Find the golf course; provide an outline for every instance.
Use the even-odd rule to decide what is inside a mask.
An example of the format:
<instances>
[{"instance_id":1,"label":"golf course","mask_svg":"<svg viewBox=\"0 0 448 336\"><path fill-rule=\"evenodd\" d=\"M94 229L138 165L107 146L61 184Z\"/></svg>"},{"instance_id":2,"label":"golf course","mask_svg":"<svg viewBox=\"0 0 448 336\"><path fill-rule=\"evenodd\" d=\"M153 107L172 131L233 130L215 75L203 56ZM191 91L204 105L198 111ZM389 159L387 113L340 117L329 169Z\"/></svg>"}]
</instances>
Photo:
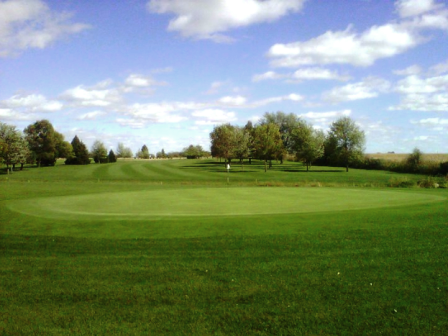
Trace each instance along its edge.
<instances>
[{"instance_id":1,"label":"golf course","mask_svg":"<svg viewBox=\"0 0 448 336\"><path fill-rule=\"evenodd\" d=\"M321 167L312 167L310 171L298 162L273 162L272 168L265 172L263 161L233 163L228 173L224 163L216 159L180 160L120 160L116 163L75 166L59 164L54 167L27 167L12 174L0 172L0 335L343 335L443 335L448 328L448 190L443 188L420 188L419 184L427 176L384 171ZM410 188L396 188L397 181L405 181Z\"/></svg>"}]
</instances>

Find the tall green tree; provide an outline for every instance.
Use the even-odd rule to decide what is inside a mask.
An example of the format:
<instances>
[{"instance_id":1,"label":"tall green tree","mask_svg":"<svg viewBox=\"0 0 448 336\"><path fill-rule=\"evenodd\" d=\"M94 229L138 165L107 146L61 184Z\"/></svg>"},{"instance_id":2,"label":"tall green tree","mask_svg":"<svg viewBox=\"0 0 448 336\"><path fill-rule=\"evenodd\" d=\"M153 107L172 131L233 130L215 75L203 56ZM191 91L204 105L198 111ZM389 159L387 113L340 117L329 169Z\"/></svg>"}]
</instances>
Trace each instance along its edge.
<instances>
[{"instance_id":1,"label":"tall green tree","mask_svg":"<svg viewBox=\"0 0 448 336\"><path fill-rule=\"evenodd\" d=\"M271 123L266 124L261 124L254 128L254 149L256 157L260 159L264 160L265 168L265 172L267 172L267 162L277 158L281 158L285 150L284 146L279 129L278 125Z\"/></svg>"},{"instance_id":2,"label":"tall green tree","mask_svg":"<svg viewBox=\"0 0 448 336\"><path fill-rule=\"evenodd\" d=\"M234 146L233 153L234 157L240 160L241 166L243 170L244 168L243 163L243 159L249 158L250 154L250 133L243 127L235 127L234 130Z\"/></svg>"},{"instance_id":3,"label":"tall green tree","mask_svg":"<svg viewBox=\"0 0 448 336\"><path fill-rule=\"evenodd\" d=\"M195 146L191 144L187 147L183 149L183 156L187 157L188 158L201 158L203 155L203 151L204 153L202 146L198 145Z\"/></svg>"},{"instance_id":4,"label":"tall green tree","mask_svg":"<svg viewBox=\"0 0 448 336\"><path fill-rule=\"evenodd\" d=\"M137 152L137 157L141 159L149 159L150 157L150 155L148 147L145 145L143 145L140 151Z\"/></svg>"},{"instance_id":5,"label":"tall green tree","mask_svg":"<svg viewBox=\"0 0 448 336\"><path fill-rule=\"evenodd\" d=\"M115 163L117 160L116 156L113 150L111 149L108 154L108 159L109 163Z\"/></svg>"},{"instance_id":6,"label":"tall green tree","mask_svg":"<svg viewBox=\"0 0 448 336\"><path fill-rule=\"evenodd\" d=\"M272 113L266 112L260 122L261 125L272 123L277 125L280 133L284 148L287 152L291 154L294 152L292 134L293 130L299 127L301 123L301 119L295 114L291 113L287 114L283 112L279 111L278 112Z\"/></svg>"},{"instance_id":7,"label":"tall green tree","mask_svg":"<svg viewBox=\"0 0 448 336\"><path fill-rule=\"evenodd\" d=\"M88 151L86 145L75 135L71 143L73 150L73 155L69 158L66 159L65 164L72 165L81 165L90 164L90 160Z\"/></svg>"},{"instance_id":8,"label":"tall green tree","mask_svg":"<svg viewBox=\"0 0 448 336\"><path fill-rule=\"evenodd\" d=\"M45 165L54 165L56 161L56 153L57 155L56 146L57 140L55 135L55 131L52 124L47 120L40 120L28 126L24 131L30 149L35 155L38 166Z\"/></svg>"},{"instance_id":9,"label":"tall green tree","mask_svg":"<svg viewBox=\"0 0 448 336\"><path fill-rule=\"evenodd\" d=\"M117 147L116 156L119 158L132 158L133 154L131 149L130 148L125 146L124 144L120 142Z\"/></svg>"},{"instance_id":10,"label":"tall green tree","mask_svg":"<svg viewBox=\"0 0 448 336\"><path fill-rule=\"evenodd\" d=\"M299 127L295 128L292 132L291 137L291 146L295 154L297 160L302 161L306 166L309 172L309 168L315 160L323 156L324 152L325 134L320 130L316 130L309 124L303 121L302 121Z\"/></svg>"},{"instance_id":11,"label":"tall green tree","mask_svg":"<svg viewBox=\"0 0 448 336\"><path fill-rule=\"evenodd\" d=\"M55 154L57 158L66 158L66 159L72 156L73 149L70 143L70 142L64 140L64 136L60 133L56 131L55 132L55 140L56 154Z\"/></svg>"},{"instance_id":12,"label":"tall green tree","mask_svg":"<svg viewBox=\"0 0 448 336\"><path fill-rule=\"evenodd\" d=\"M95 163L99 163L106 162L107 160L107 150L103 142L99 140L96 140L93 144L91 150L90 154L91 154L93 158Z\"/></svg>"},{"instance_id":13,"label":"tall green tree","mask_svg":"<svg viewBox=\"0 0 448 336\"><path fill-rule=\"evenodd\" d=\"M360 158L363 154L365 142L365 134L350 117L343 117L332 123L328 136L328 143L334 147L335 154L346 167L346 172L349 172L349 165Z\"/></svg>"},{"instance_id":14,"label":"tall green tree","mask_svg":"<svg viewBox=\"0 0 448 336\"><path fill-rule=\"evenodd\" d=\"M0 122L0 161L3 161L6 165L9 173L9 166L12 165L12 170L14 170L16 164L21 164L21 169L23 169L23 165L26 161L29 154L28 144L20 132L13 125L9 125Z\"/></svg>"},{"instance_id":15,"label":"tall green tree","mask_svg":"<svg viewBox=\"0 0 448 336\"><path fill-rule=\"evenodd\" d=\"M210 134L211 144L211 153L213 157L217 157L225 159L225 162L231 162L231 160L234 156L234 150L235 142L234 131L235 127L229 124L222 124L224 125L215 126L213 130Z\"/></svg>"}]
</instances>

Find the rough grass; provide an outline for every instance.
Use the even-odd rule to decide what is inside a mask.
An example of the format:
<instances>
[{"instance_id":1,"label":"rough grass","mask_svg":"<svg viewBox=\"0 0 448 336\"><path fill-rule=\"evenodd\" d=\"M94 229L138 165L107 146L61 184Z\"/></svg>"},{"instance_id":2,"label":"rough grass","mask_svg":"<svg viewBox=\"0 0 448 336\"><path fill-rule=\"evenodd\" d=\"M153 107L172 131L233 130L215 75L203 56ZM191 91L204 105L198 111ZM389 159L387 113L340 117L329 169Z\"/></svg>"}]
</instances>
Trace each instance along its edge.
<instances>
[{"instance_id":1,"label":"rough grass","mask_svg":"<svg viewBox=\"0 0 448 336\"><path fill-rule=\"evenodd\" d=\"M357 185L385 186L392 177L420 180L418 176L369 171L353 170L347 173L319 166L313 174L302 173L302 166L295 164L276 166L266 174L257 165L244 167L244 173L237 171L237 164L228 175L221 166L212 161L183 161L121 162L116 164L34 169L0 176L0 335L139 335L143 334L204 335L308 335L327 334L443 335L448 327L448 267L447 201L372 209L293 214L205 217L201 219L190 217L156 221L122 221L110 228L107 221L87 220L57 220L26 215L9 210L6 206L9 200L29 200L34 198L154 190L200 189L212 186L224 189L271 184L281 186L309 183L338 186ZM448 198L447 190L398 190L403 195L431 195ZM391 192L382 188L378 192Z\"/></svg>"},{"instance_id":2,"label":"rough grass","mask_svg":"<svg viewBox=\"0 0 448 336\"><path fill-rule=\"evenodd\" d=\"M374 154L367 154L366 156L370 158L376 159L380 159L388 161L401 162L407 159L410 154L398 153L376 153ZM448 161L448 154L427 153L422 155L422 160L428 162L434 162L439 163Z\"/></svg>"}]
</instances>

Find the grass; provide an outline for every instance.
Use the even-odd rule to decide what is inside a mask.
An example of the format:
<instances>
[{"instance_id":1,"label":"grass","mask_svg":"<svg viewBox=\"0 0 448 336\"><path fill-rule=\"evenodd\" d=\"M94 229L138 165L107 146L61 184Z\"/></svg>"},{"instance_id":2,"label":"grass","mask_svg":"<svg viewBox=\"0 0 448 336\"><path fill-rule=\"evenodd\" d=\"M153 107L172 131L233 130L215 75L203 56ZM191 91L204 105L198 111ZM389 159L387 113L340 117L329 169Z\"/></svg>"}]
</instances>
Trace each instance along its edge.
<instances>
[{"instance_id":1,"label":"grass","mask_svg":"<svg viewBox=\"0 0 448 336\"><path fill-rule=\"evenodd\" d=\"M419 176L372 171L352 170L347 174L334 168L316 167L314 172L305 173L299 164L275 165L266 175L260 162L242 169L234 163L230 174L214 161L166 161L153 162L131 161L80 167L61 166L37 169L0 176L0 335L130 335L153 334L196 335L388 334L442 335L448 327L448 266L447 190L391 189L385 187L391 178L405 178L417 181ZM10 209L11 204L33 205L34 201L53 200L63 208L73 206L67 200L76 199L93 201L121 194L124 200L148 194L165 198L174 206L176 198L184 193L203 195L209 191L230 193L233 199L240 193L262 191L261 195L279 197L283 193L304 202L321 197L317 212L205 216L163 216L159 218L100 220L94 216L58 219L45 209L40 216ZM352 210L349 204L344 210L332 208L330 203L348 196L344 193L366 197L363 203L403 200L392 206ZM321 188L295 188L310 184L325 186ZM435 201L415 203L416 199Z\"/></svg>"}]
</instances>

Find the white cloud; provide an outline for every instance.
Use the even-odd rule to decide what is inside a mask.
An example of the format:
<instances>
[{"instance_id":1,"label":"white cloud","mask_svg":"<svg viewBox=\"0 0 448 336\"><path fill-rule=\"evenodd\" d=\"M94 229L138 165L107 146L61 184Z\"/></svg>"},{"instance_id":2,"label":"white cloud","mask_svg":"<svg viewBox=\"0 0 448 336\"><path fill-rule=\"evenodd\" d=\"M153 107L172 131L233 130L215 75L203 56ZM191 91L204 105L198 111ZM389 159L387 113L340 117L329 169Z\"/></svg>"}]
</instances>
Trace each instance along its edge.
<instances>
[{"instance_id":1,"label":"white cloud","mask_svg":"<svg viewBox=\"0 0 448 336\"><path fill-rule=\"evenodd\" d=\"M244 105L247 101L247 100L245 97L241 96L226 96L224 97L223 97L218 100L218 104L226 106L240 106Z\"/></svg>"},{"instance_id":2,"label":"white cloud","mask_svg":"<svg viewBox=\"0 0 448 336\"><path fill-rule=\"evenodd\" d=\"M23 109L27 111L38 112L53 112L61 110L63 108L63 104L61 102L53 100L48 100L45 96L38 94L32 94L30 95L15 95L7 99L0 102L0 104L9 108L16 109Z\"/></svg>"},{"instance_id":3,"label":"white cloud","mask_svg":"<svg viewBox=\"0 0 448 336\"><path fill-rule=\"evenodd\" d=\"M175 102L173 103L150 103L144 104L136 103L128 106L125 115L131 116L134 119L152 123L173 123L180 122L186 120L186 117L179 114L186 111L200 108L204 105L197 103L189 103Z\"/></svg>"},{"instance_id":4,"label":"white cloud","mask_svg":"<svg viewBox=\"0 0 448 336\"><path fill-rule=\"evenodd\" d=\"M297 42L286 44L275 44L269 49L268 56L273 59L272 65L276 67L296 67L305 65L322 64L351 64L355 66L370 66L378 59L390 57L403 52L417 45L419 40L412 32L406 30L395 24L388 24L381 26L375 26L361 34L354 33L350 27L343 31L339 31L335 32L329 31L313 39L303 42Z\"/></svg>"},{"instance_id":5,"label":"white cloud","mask_svg":"<svg viewBox=\"0 0 448 336\"><path fill-rule=\"evenodd\" d=\"M36 116L33 114L29 114L17 111L12 109L6 108L0 108L0 120L12 120L16 121L21 120L35 120Z\"/></svg>"},{"instance_id":6,"label":"white cloud","mask_svg":"<svg viewBox=\"0 0 448 336\"><path fill-rule=\"evenodd\" d=\"M262 74L254 75L251 81L256 82L267 80L288 79L288 82L300 82L306 80L331 80L346 81L350 79L350 77L345 75L341 75L336 71L332 71L328 69L317 67L311 67L307 68L302 68L297 70L293 73L285 74L280 74L273 71L269 71Z\"/></svg>"},{"instance_id":7,"label":"white cloud","mask_svg":"<svg viewBox=\"0 0 448 336\"><path fill-rule=\"evenodd\" d=\"M258 23L275 21L291 12L298 12L302 7L306 0L265 0L263 1L257 0L170 0L150 0L147 4L147 9L151 12L161 14L173 14L177 17L169 21L168 30L180 32L182 36L199 39L210 39L216 42L230 42L232 39L222 33L235 28L247 26Z\"/></svg>"},{"instance_id":8,"label":"white cloud","mask_svg":"<svg viewBox=\"0 0 448 336\"><path fill-rule=\"evenodd\" d=\"M267 55L272 59L271 64L276 67L297 67L305 65L324 64L349 64L363 67L372 65L379 59L392 57L402 53L428 40L428 38L421 35L421 31L427 29L448 29L448 12L443 6L427 0L398 1L397 5L403 20L372 27L361 33L356 33L351 25L344 31L328 31L321 35L307 41L301 41L285 44L279 43L272 46L269 50Z\"/></svg>"},{"instance_id":9,"label":"white cloud","mask_svg":"<svg viewBox=\"0 0 448 336\"><path fill-rule=\"evenodd\" d=\"M436 76L441 74L448 73L448 59L447 61L437 64L431 67L429 71L430 75L434 75Z\"/></svg>"},{"instance_id":10,"label":"white cloud","mask_svg":"<svg viewBox=\"0 0 448 336\"><path fill-rule=\"evenodd\" d=\"M269 71L262 74L257 74L252 77L252 81L255 82L263 81L264 80L274 80L284 78L288 76L286 75L279 74L273 71Z\"/></svg>"},{"instance_id":11,"label":"white cloud","mask_svg":"<svg viewBox=\"0 0 448 336\"><path fill-rule=\"evenodd\" d=\"M237 120L235 112L228 112L223 110L217 109L204 109L206 110L193 111L192 116L200 120L195 121L195 125L213 125L218 124L229 123Z\"/></svg>"},{"instance_id":12,"label":"white cloud","mask_svg":"<svg viewBox=\"0 0 448 336\"><path fill-rule=\"evenodd\" d=\"M121 88L125 93L133 92L144 93L142 94L148 93L152 93L153 89L152 88L156 86L166 85L168 83L155 80L155 79L150 76L147 76L140 74L131 74L125 79L124 84Z\"/></svg>"},{"instance_id":13,"label":"white cloud","mask_svg":"<svg viewBox=\"0 0 448 336\"><path fill-rule=\"evenodd\" d=\"M297 115L302 118L311 122L316 129L327 129L331 122L339 118L351 115L352 111L350 110L341 110L337 111L315 112L309 112L302 114Z\"/></svg>"},{"instance_id":14,"label":"white cloud","mask_svg":"<svg viewBox=\"0 0 448 336\"><path fill-rule=\"evenodd\" d=\"M413 124L416 124L424 126L440 126L440 125L444 126L448 126L448 119L436 118L426 118L428 119L415 120L411 120L412 125Z\"/></svg>"},{"instance_id":15,"label":"white cloud","mask_svg":"<svg viewBox=\"0 0 448 336\"><path fill-rule=\"evenodd\" d=\"M74 106L85 107L91 106L102 107L107 107L118 103L122 101L122 97L118 90L114 88L106 88L111 82L100 82L99 85L92 87L87 87L83 85L80 85L74 88L67 90L61 94L60 98L71 102Z\"/></svg>"},{"instance_id":16,"label":"white cloud","mask_svg":"<svg viewBox=\"0 0 448 336\"><path fill-rule=\"evenodd\" d=\"M127 119L119 118L115 120L118 124L125 127L129 127L135 129L141 129L145 127L145 122L140 120L134 119Z\"/></svg>"},{"instance_id":17,"label":"white cloud","mask_svg":"<svg viewBox=\"0 0 448 336\"><path fill-rule=\"evenodd\" d=\"M272 97L260 100L250 103L248 107L254 108L264 106L273 103L285 101L289 101L298 102L304 100L303 96L299 95L300 94L290 93L292 94L282 96L274 97Z\"/></svg>"},{"instance_id":18,"label":"white cloud","mask_svg":"<svg viewBox=\"0 0 448 336\"><path fill-rule=\"evenodd\" d=\"M395 88L395 91L401 94L401 100L399 105L389 107L390 110L400 110L423 111L448 111L448 74L446 75L424 78L417 76L409 76L398 82Z\"/></svg>"},{"instance_id":19,"label":"white cloud","mask_svg":"<svg viewBox=\"0 0 448 336\"><path fill-rule=\"evenodd\" d=\"M344 86L340 87L333 88L332 90L325 92L322 96L323 100L328 102L335 103L365 99L377 97L380 92L386 92L390 87L390 83L383 79L372 77L366 78L360 82L348 84Z\"/></svg>"},{"instance_id":20,"label":"white cloud","mask_svg":"<svg viewBox=\"0 0 448 336\"><path fill-rule=\"evenodd\" d=\"M404 18L416 16L420 15L433 10L440 9L444 5L437 4L432 0L398 0L395 5L400 17Z\"/></svg>"},{"instance_id":21,"label":"white cloud","mask_svg":"<svg viewBox=\"0 0 448 336\"><path fill-rule=\"evenodd\" d=\"M99 117L106 115L106 112L102 111L92 111L94 112L89 112L81 115L76 118L76 119L81 120L95 120Z\"/></svg>"},{"instance_id":22,"label":"white cloud","mask_svg":"<svg viewBox=\"0 0 448 336\"><path fill-rule=\"evenodd\" d=\"M296 71L294 73L292 76L293 79L299 80L331 80L346 81L351 78L348 76L338 74L337 71L330 71L332 70L316 67L311 67L309 68L303 68Z\"/></svg>"},{"instance_id":23,"label":"white cloud","mask_svg":"<svg viewBox=\"0 0 448 336\"><path fill-rule=\"evenodd\" d=\"M420 73L421 73L422 70L420 66L416 65L413 65L401 70L397 70L393 71L394 74L402 76L416 75Z\"/></svg>"},{"instance_id":24,"label":"white cloud","mask_svg":"<svg viewBox=\"0 0 448 336\"><path fill-rule=\"evenodd\" d=\"M0 57L7 57L16 55L25 50L31 48L44 49L56 41L70 35L78 33L91 27L86 24L69 22L70 15L66 13L60 13L52 11L43 1L37 0L7 0L0 2Z\"/></svg>"}]
</instances>

